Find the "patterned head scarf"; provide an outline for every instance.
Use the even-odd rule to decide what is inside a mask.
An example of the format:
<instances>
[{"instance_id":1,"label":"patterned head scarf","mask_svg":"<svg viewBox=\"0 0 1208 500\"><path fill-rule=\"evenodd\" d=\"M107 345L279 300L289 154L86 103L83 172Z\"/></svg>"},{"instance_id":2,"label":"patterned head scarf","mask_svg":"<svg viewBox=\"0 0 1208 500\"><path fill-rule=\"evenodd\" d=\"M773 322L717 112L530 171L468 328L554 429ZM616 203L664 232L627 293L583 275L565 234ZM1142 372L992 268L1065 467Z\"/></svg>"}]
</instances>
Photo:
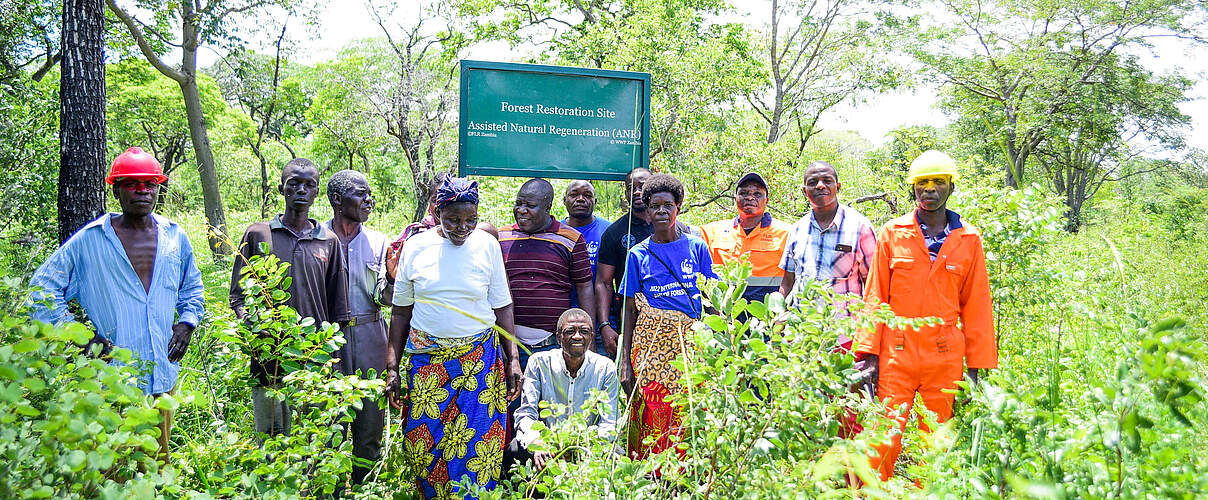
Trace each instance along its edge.
<instances>
[{"instance_id":1,"label":"patterned head scarf","mask_svg":"<svg viewBox=\"0 0 1208 500\"><path fill-rule=\"evenodd\" d=\"M437 189L434 202L435 208L440 209L457 202L467 202L477 205L479 200L478 185L477 181L472 181L468 179L449 176Z\"/></svg>"}]
</instances>

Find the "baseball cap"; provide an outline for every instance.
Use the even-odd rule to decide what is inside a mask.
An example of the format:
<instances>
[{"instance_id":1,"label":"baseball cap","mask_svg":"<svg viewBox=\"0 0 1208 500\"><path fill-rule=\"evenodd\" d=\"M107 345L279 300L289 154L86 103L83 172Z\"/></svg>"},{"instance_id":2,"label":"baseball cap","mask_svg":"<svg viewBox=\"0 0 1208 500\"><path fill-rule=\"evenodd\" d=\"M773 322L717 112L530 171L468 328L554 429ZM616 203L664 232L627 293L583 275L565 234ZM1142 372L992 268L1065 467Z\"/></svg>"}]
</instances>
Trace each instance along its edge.
<instances>
[{"instance_id":1,"label":"baseball cap","mask_svg":"<svg viewBox=\"0 0 1208 500\"><path fill-rule=\"evenodd\" d=\"M741 186L749 182L754 181L761 185L765 190L768 190L768 185L763 176L755 172L748 172L739 179L736 185L736 191Z\"/></svg>"}]
</instances>

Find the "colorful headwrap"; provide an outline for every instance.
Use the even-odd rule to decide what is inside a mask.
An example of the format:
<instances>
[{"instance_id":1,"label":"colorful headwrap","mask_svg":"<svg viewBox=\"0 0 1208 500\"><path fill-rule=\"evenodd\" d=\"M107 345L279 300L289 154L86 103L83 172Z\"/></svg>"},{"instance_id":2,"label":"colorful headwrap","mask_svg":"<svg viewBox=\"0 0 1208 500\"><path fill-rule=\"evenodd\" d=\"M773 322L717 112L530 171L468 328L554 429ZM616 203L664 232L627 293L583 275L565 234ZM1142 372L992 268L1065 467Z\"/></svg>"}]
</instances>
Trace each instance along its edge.
<instances>
[{"instance_id":1,"label":"colorful headwrap","mask_svg":"<svg viewBox=\"0 0 1208 500\"><path fill-rule=\"evenodd\" d=\"M468 202L477 205L479 200L478 183L469 179L449 176L437 189L434 204L437 209L443 208L453 203L464 202Z\"/></svg>"}]
</instances>

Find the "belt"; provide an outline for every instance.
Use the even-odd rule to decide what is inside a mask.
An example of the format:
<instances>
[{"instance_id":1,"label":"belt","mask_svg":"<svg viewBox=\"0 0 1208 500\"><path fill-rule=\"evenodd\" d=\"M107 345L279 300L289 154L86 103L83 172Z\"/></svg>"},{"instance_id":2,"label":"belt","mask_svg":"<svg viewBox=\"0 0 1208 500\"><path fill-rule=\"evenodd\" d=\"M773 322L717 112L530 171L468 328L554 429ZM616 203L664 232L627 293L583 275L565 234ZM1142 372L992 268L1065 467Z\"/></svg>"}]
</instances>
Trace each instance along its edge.
<instances>
[{"instance_id":1,"label":"belt","mask_svg":"<svg viewBox=\"0 0 1208 500\"><path fill-rule=\"evenodd\" d=\"M526 344L522 342L520 343L531 349L545 347L553 345L558 345L557 335L552 334L540 342L533 344Z\"/></svg>"},{"instance_id":2,"label":"belt","mask_svg":"<svg viewBox=\"0 0 1208 500\"><path fill-rule=\"evenodd\" d=\"M347 323L347 327L354 327L360 325L369 324L383 319L379 310L378 312L358 315L354 315Z\"/></svg>"}]
</instances>

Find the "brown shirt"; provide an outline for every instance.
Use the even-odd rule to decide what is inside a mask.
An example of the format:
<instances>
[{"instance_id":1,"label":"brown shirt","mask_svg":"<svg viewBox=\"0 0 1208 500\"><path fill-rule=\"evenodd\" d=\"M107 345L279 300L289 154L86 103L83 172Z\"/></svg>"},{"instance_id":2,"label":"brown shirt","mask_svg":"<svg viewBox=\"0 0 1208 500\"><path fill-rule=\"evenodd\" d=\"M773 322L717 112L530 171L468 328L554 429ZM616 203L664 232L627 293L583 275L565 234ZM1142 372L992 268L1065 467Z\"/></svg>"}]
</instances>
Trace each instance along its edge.
<instances>
[{"instance_id":1,"label":"brown shirt","mask_svg":"<svg viewBox=\"0 0 1208 500\"><path fill-rule=\"evenodd\" d=\"M256 222L247 228L239 246L240 257L235 258L229 297L231 307L239 317L243 315L244 297L239 283L241 271L251 256L260 254L260 243L267 242L273 255L282 261L290 263L289 274L291 279L289 304L303 317L312 317L319 322L345 322L350 319L346 262L343 249L336 235L312 219L313 231L300 235L284 225L278 216L268 222ZM279 375L280 371L274 363L261 364L254 357L251 361L251 371L264 385L269 383L268 373Z\"/></svg>"}]
</instances>

